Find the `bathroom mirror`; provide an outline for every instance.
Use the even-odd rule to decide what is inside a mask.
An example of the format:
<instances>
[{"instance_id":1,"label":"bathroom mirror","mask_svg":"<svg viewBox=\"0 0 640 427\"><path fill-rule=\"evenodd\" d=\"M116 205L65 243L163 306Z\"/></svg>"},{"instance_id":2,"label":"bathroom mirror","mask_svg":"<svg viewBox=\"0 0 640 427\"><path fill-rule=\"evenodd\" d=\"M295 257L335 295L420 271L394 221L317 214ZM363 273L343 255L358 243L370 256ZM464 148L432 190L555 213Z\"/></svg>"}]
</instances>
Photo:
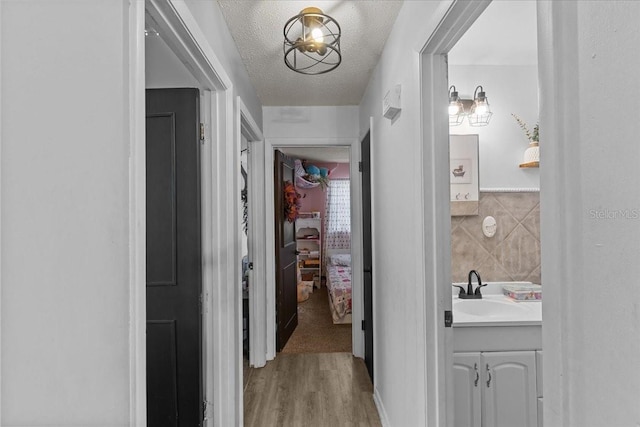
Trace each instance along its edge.
<instances>
[{"instance_id":1,"label":"bathroom mirror","mask_svg":"<svg viewBox=\"0 0 640 427\"><path fill-rule=\"evenodd\" d=\"M479 138L477 134L470 134L468 135L450 135L450 167L449 171L450 181L450 207L452 216L461 216L478 215L479 211L479 178L478 155L478 146Z\"/></svg>"}]
</instances>

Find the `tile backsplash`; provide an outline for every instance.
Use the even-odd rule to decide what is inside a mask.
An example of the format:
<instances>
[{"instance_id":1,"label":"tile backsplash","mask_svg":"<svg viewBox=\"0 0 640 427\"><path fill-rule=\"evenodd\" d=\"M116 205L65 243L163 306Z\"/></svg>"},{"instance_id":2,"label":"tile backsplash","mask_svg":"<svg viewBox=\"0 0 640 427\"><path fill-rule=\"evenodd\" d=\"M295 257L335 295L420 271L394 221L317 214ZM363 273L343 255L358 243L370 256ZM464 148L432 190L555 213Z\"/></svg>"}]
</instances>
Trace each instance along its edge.
<instances>
[{"instance_id":1,"label":"tile backsplash","mask_svg":"<svg viewBox=\"0 0 640 427\"><path fill-rule=\"evenodd\" d=\"M480 194L479 216L451 217L452 277L453 282L467 282L468 272L473 269L478 271L483 281L529 281L540 284L540 229L539 192L484 192ZM493 216L497 223L496 234L492 237L485 237L482 231L482 221L487 216Z\"/></svg>"}]
</instances>

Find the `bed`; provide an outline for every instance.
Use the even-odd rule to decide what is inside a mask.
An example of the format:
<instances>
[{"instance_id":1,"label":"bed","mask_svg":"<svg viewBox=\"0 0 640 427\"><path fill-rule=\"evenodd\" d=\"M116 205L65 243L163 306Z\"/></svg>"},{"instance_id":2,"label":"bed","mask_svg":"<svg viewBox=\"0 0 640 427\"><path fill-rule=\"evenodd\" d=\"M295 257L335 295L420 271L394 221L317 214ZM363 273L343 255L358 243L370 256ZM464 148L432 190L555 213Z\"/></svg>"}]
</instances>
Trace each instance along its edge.
<instances>
[{"instance_id":1,"label":"bed","mask_svg":"<svg viewBox=\"0 0 640 427\"><path fill-rule=\"evenodd\" d=\"M326 281L329 299L329 304L334 324L348 324L352 323L352 297L351 274L351 259L349 253L334 253L328 253L327 260L327 281Z\"/></svg>"}]
</instances>

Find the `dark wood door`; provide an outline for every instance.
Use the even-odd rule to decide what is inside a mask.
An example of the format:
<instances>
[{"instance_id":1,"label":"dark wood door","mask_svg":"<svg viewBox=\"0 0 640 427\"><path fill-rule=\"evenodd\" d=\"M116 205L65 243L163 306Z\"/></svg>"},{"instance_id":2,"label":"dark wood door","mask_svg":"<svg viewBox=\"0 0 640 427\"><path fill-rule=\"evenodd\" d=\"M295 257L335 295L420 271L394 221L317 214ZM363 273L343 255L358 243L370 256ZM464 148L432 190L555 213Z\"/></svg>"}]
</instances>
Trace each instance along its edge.
<instances>
[{"instance_id":1,"label":"dark wood door","mask_svg":"<svg viewBox=\"0 0 640 427\"><path fill-rule=\"evenodd\" d=\"M146 292L147 302L147 425L155 427L200 426L203 414L201 349L202 343L200 298L202 285L201 262L201 249L199 125L199 91L195 89L155 89L146 91L146 213L147 279Z\"/></svg>"},{"instance_id":2,"label":"dark wood door","mask_svg":"<svg viewBox=\"0 0 640 427\"><path fill-rule=\"evenodd\" d=\"M276 245L275 249L276 261L276 309L277 329L276 340L277 352L282 350L298 324L297 309L297 286L295 226L295 222L289 222L285 216L284 187L286 182L294 183L294 161L279 151L275 151L274 175L275 201L275 225Z\"/></svg>"},{"instance_id":3,"label":"dark wood door","mask_svg":"<svg viewBox=\"0 0 640 427\"><path fill-rule=\"evenodd\" d=\"M368 132L365 137L361 142L362 168L362 194L363 224L363 272L364 292L363 296L364 304L364 329L365 351L365 364L372 380L374 379L373 362L373 312L372 289L372 237L371 214L371 184L370 161L370 135Z\"/></svg>"}]
</instances>

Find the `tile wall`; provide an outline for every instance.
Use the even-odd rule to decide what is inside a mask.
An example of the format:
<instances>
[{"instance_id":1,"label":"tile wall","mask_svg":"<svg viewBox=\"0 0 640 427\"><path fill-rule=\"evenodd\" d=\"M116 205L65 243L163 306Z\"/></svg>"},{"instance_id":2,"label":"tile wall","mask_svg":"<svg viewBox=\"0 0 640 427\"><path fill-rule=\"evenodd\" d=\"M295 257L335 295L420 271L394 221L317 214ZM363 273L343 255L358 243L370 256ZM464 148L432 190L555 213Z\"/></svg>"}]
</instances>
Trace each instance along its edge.
<instances>
[{"instance_id":1,"label":"tile wall","mask_svg":"<svg viewBox=\"0 0 640 427\"><path fill-rule=\"evenodd\" d=\"M479 216L451 217L452 241L452 282L467 282L469 271L473 269L478 271L483 281L529 281L540 284L540 247L539 192L500 193L485 192L480 194ZM483 219L487 216L493 216L498 224L496 234L490 238L484 236L481 227Z\"/></svg>"}]
</instances>

